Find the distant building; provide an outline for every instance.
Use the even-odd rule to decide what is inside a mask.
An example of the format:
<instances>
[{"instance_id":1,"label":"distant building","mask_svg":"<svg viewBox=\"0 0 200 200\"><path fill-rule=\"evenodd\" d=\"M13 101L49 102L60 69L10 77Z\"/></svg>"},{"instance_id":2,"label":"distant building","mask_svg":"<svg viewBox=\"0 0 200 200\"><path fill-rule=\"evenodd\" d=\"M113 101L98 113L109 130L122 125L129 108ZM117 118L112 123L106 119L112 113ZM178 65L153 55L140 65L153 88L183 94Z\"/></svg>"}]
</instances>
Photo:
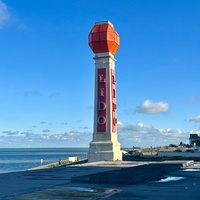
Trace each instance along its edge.
<instances>
[{"instance_id":1,"label":"distant building","mask_svg":"<svg viewBox=\"0 0 200 200\"><path fill-rule=\"evenodd\" d=\"M184 142L183 144L182 140L178 146L179 147L184 147Z\"/></svg>"},{"instance_id":2,"label":"distant building","mask_svg":"<svg viewBox=\"0 0 200 200\"><path fill-rule=\"evenodd\" d=\"M196 145L200 147L200 136L197 135L199 134L190 134L190 136L189 141L190 145L196 143Z\"/></svg>"}]
</instances>

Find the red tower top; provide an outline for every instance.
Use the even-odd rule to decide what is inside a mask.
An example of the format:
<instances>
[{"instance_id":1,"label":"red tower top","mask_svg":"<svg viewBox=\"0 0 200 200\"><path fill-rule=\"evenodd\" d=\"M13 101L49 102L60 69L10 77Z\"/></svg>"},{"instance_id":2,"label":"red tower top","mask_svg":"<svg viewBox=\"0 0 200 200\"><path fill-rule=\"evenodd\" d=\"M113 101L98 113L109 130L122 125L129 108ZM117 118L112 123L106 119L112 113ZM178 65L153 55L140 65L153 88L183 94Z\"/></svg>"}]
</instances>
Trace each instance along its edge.
<instances>
[{"instance_id":1,"label":"red tower top","mask_svg":"<svg viewBox=\"0 0 200 200\"><path fill-rule=\"evenodd\" d=\"M115 55L118 49L120 44L119 37L118 33L115 30L112 24L108 21L104 21L102 22L96 22L90 33L88 37L88 42L90 47L93 51L95 53L109 52Z\"/></svg>"}]
</instances>

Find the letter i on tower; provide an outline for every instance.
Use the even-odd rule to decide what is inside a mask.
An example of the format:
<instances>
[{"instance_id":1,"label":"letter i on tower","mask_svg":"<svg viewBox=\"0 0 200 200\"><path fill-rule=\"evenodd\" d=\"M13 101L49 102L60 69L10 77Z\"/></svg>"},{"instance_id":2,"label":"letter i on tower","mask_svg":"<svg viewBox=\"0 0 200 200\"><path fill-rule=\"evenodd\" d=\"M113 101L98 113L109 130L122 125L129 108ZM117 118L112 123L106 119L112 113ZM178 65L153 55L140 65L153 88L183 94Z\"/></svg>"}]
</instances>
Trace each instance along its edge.
<instances>
[{"instance_id":1,"label":"letter i on tower","mask_svg":"<svg viewBox=\"0 0 200 200\"><path fill-rule=\"evenodd\" d=\"M122 160L122 154L120 148L120 144L117 138L117 127L116 108L117 110L116 101L116 90L115 67L115 60L114 56L119 48L119 35L115 30L112 24L108 21L101 22L96 22L94 26L89 34L89 45L92 50L95 54L94 61L95 59L95 87L94 110L94 122L93 139L91 143L90 141L90 146L88 154L88 162L105 161L111 161Z\"/></svg>"}]
</instances>

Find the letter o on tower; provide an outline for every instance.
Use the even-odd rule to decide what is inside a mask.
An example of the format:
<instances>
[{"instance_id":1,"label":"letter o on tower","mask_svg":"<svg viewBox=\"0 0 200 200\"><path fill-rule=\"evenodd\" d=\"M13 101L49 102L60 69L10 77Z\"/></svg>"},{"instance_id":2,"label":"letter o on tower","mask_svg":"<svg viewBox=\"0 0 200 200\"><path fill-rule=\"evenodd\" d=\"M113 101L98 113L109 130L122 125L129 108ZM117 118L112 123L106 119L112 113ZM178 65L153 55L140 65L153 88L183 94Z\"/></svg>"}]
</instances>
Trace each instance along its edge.
<instances>
[{"instance_id":1,"label":"letter o on tower","mask_svg":"<svg viewBox=\"0 0 200 200\"><path fill-rule=\"evenodd\" d=\"M100 124L101 125L106 123L106 121L105 117L101 116L99 116L97 120L98 124Z\"/></svg>"}]
</instances>

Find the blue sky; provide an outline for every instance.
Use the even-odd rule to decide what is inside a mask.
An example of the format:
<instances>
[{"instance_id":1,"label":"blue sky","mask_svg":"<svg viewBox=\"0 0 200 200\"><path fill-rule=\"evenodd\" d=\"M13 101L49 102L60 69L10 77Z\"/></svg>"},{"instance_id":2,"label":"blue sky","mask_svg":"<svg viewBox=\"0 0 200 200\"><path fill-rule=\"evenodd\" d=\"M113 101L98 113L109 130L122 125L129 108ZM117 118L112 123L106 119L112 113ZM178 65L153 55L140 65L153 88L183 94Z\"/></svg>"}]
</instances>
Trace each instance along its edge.
<instances>
[{"instance_id":1,"label":"blue sky","mask_svg":"<svg viewBox=\"0 0 200 200\"><path fill-rule=\"evenodd\" d=\"M107 20L111 21L119 34L121 43L116 56L117 101L118 107L117 113L118 121L118 137L123 147L140 146L144 147L166 145L172 143L178 144L182 141L188 143L189 133L195 133L200 134L200 94L199 90L200 64L200 2L193 0L123 0L103 0L99 1L79 0L16 0L0 0L0 128L0 147L87 147L92 138L93 126L94 78L94 55L88 45L87 37L95 22Z\"/></svg>"}]
</instances>

